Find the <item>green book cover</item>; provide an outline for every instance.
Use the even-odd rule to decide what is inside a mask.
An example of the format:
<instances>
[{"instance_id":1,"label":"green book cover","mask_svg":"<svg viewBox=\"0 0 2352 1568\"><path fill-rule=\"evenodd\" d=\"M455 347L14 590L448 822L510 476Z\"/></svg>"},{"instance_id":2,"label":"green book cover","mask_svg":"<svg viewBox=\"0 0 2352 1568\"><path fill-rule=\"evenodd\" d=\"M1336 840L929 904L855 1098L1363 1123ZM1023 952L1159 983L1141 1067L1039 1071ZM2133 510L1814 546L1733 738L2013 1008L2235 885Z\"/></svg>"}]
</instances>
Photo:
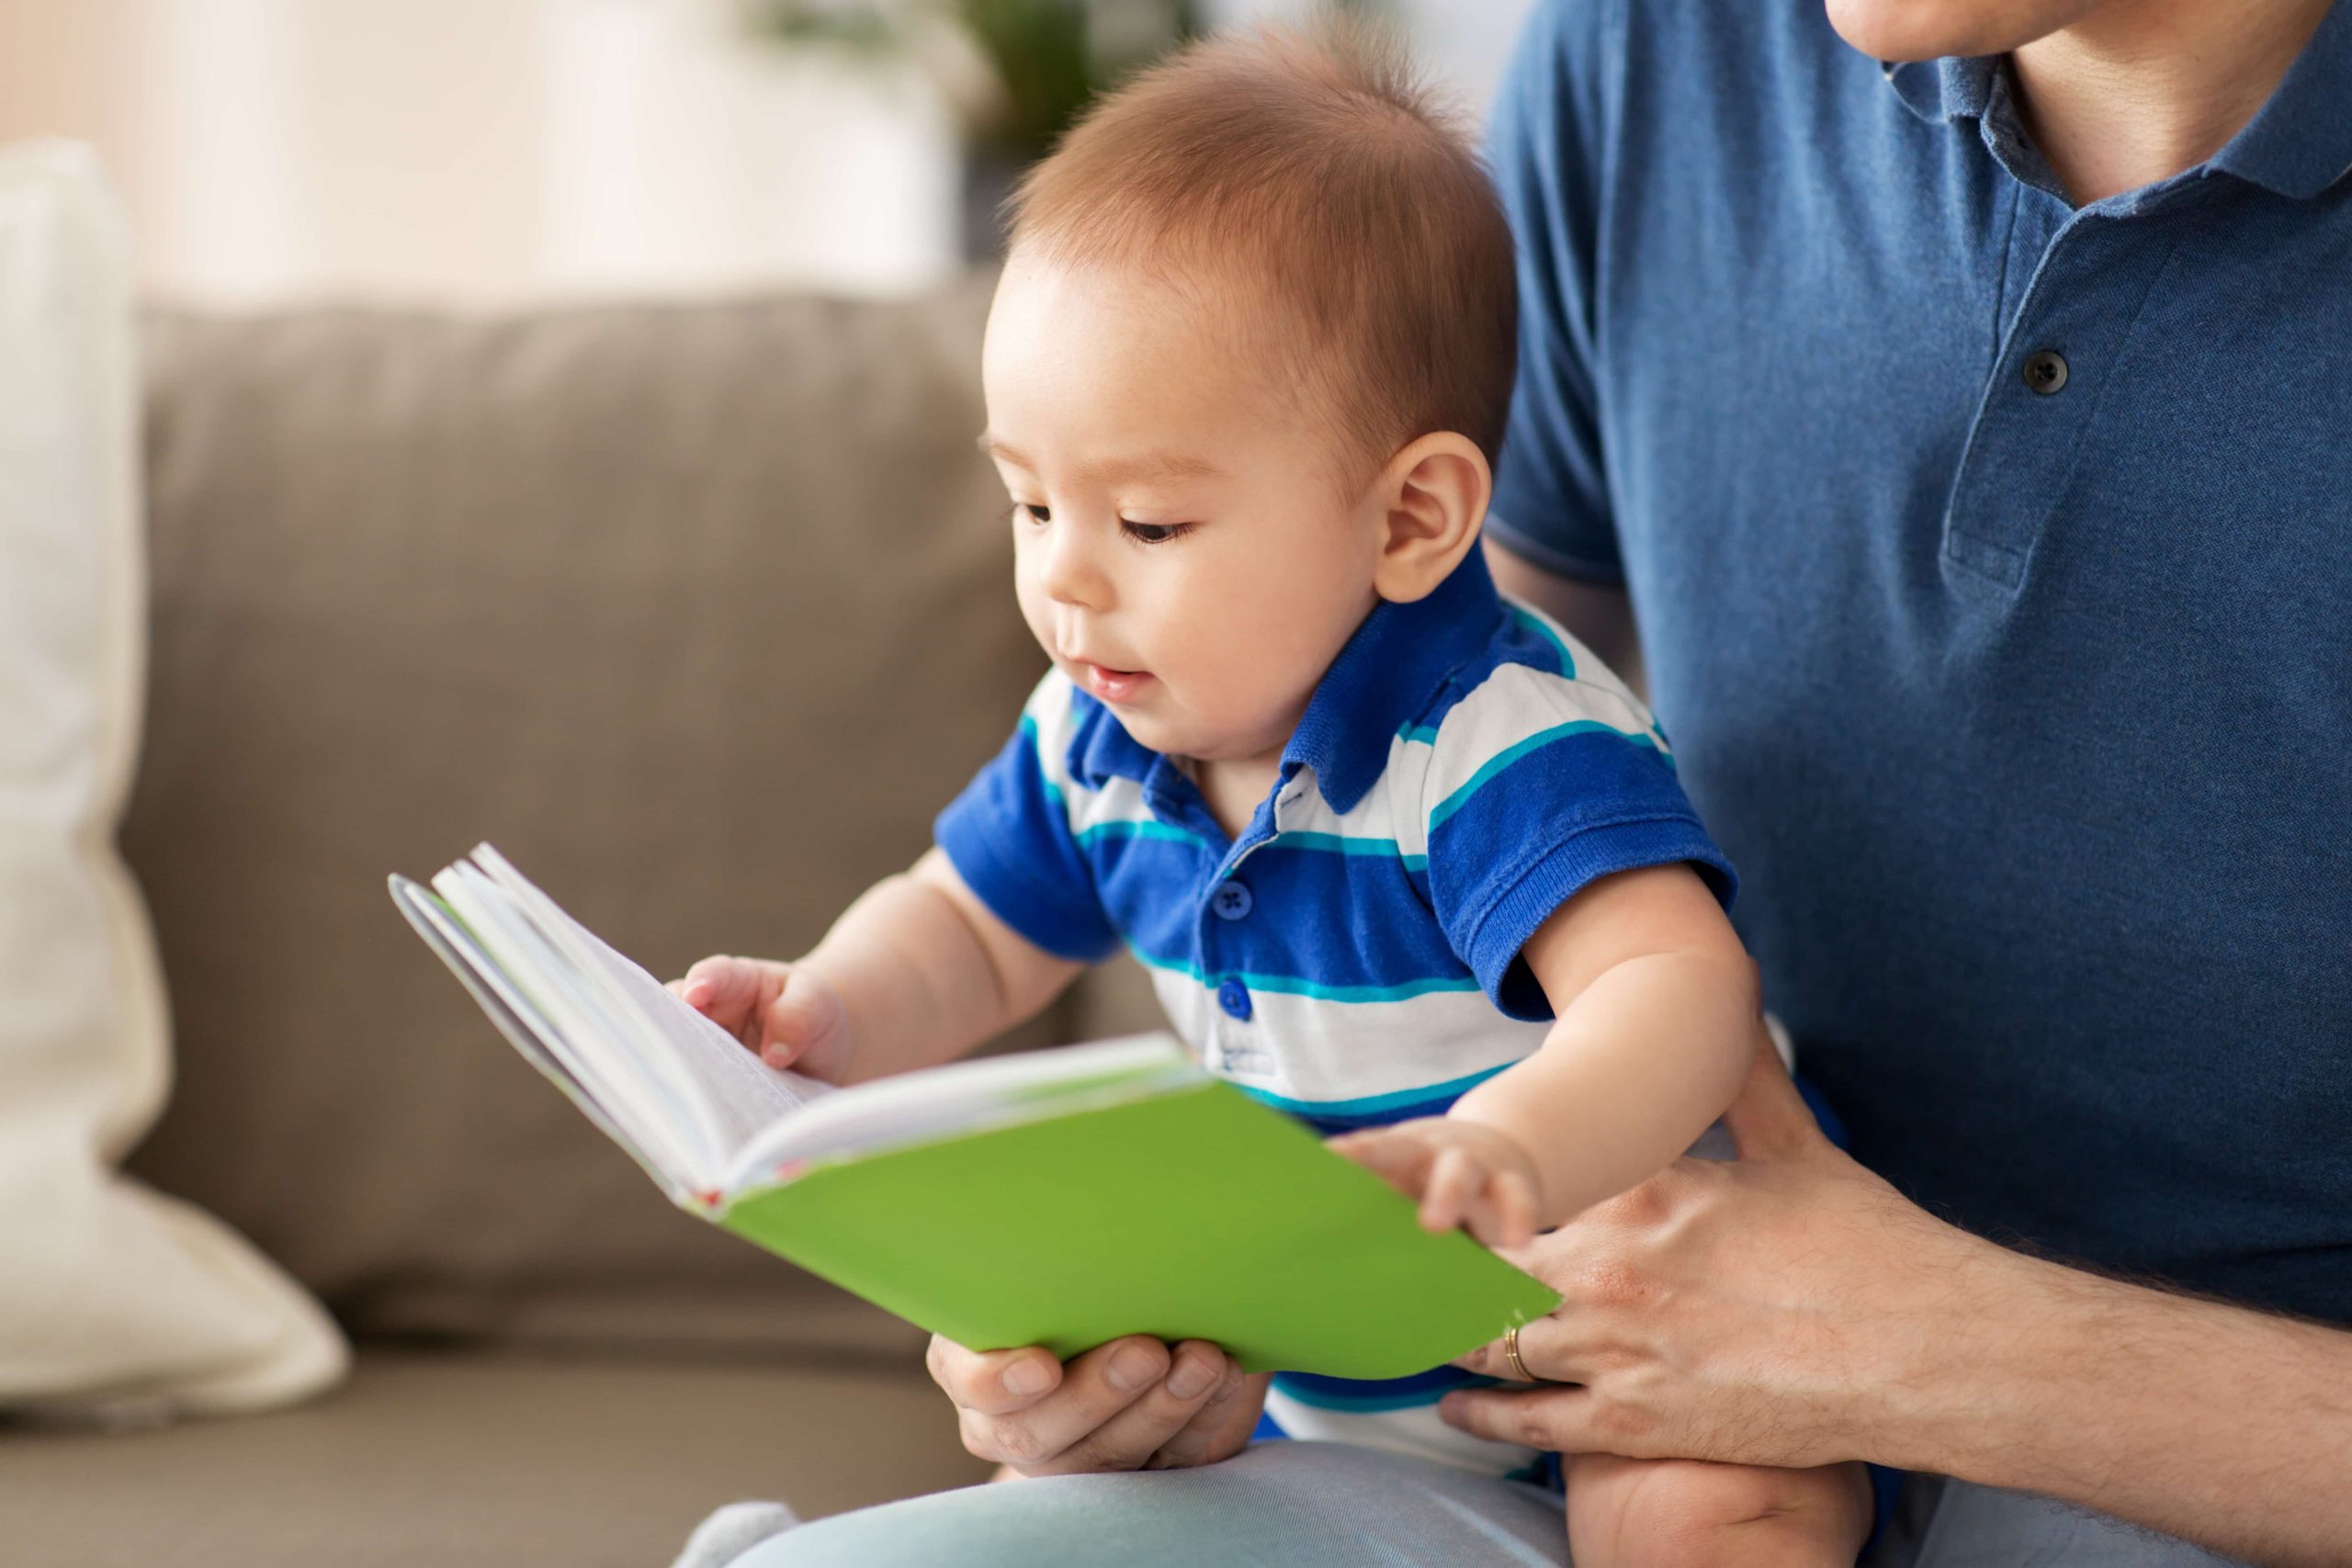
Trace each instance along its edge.
<instances>
[{"instance_id":1,"label":"green book cover","mask_svg":"<svg viewBox=\"0 0 2352 1568\"><path fill-rule=\"evenodd\" d=\"M1558 1295L1457 1232L1433 1235L1420 1229L1410 1203L1369 1172L1326 1149L1312 1133L1227 1084L1207 1080L1182 1089L811 1168L786 1183L742 1194L718 1215L721 1224L925 1328L978 1349L1040 1343L1064 1358L1126 1333L1219 1343L1249 1371L1288 1370L1361 1378L1404 1376L1449 1359L1557 1306Z\"/></svg>"},{"instance_id":2,"label":"green book cover","mask_svg":"<svg viewBox=\"0 0 2352 1568\"><path fill-rule=\"evenodd\" d=\"M486 845L422 886L395 876L390 892L402 912L511 1042L683 1206L920 1325L977 1349L1040 1344L1065 1357L1129 1333L1218 1343L1250 1371L1288 1370L1363 1379L1407 1375L1447 1360L1557 1306L1557 1294L1461 1235L1423 1232L1409 1201L1291 1119L1204 1073L1173 1040L1113 1042L953 1065L839 1089L773 1069L580 925Z\"/></svg>"}]
</instances>

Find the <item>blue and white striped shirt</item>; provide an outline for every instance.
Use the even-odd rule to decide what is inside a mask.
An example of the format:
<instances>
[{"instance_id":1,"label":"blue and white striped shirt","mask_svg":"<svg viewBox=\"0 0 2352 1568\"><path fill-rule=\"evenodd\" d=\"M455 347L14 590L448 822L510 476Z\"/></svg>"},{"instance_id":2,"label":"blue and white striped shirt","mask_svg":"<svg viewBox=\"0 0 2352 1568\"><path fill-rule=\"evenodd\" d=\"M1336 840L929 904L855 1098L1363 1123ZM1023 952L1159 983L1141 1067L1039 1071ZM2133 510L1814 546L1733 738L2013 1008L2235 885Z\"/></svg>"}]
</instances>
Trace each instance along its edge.
<instances>
[{"instance_id":1,"label":"blue and white striped shirt","mask_svg":"<svg viewBox=\"0 0 2352 1568\"><path fill-rule=\"evenodd\" d=\"M1280 764L1279 782L1238 839L1225 832L1178 763L1133 741L1109 709L1056 671L1038 684L1010 742L937 820L937 840L974 894L1018 933L1058 956L1094 962L1125 946L1148 967L1174 1025L1211 1071L1328 1133L1441 1113L1468 1089L1536 1050L1553 1015L1520 950L1553 911L1598 877L1638 867L1690 862L1728 904L1734 877L1679 786L1665 737L1631 691L1552 622L1499 596L1476 552L1427 599L1375 607L1320 682ZM1284 1373L1268 1404L1285 1432L1428 1450L1482 1468L1510 1469L1524 1454L1463 1436L1435 1420L1436 1398L1469 1375L1444 1370L1378 1385Z\"/></svg>"}]
</instances>

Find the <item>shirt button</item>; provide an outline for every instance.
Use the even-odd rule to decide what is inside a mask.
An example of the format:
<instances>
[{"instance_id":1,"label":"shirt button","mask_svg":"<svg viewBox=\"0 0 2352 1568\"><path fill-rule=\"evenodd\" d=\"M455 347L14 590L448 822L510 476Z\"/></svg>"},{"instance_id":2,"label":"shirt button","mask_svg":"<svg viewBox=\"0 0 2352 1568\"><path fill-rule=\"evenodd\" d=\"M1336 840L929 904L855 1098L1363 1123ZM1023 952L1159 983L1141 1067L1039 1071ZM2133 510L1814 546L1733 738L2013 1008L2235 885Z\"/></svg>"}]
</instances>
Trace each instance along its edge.
<instances>
[{"instance_id":1,"label":"shirt button","mask_svg":"<svg viewBox=\"0 0 2352 1568\"><path fill-rule=\"evenodd\" d=\"M1221 983L1216 993L1219 1005L1227 1015L1238 1021L1248 1021L1252 1011L1251 997L1247 987L1238 978L1227 978Z\"/></svg>"},{"instance_id":2,"label":"shirt button","mask_svg":"<svg viewBox=\"0 0 2352 1568\"><path fill-rule=\"evenodd\" d=\"M2067 381L2069 372L2067 362L2054 350L2043 349L2030 354L2023 362L2022 374L2026 385L2036 393L2047 395L2059 391Z\"/></svg>"},{"instance_id":3,"label":"shirt button","mask_svg":"<svg viewBox=\"0 0 2352 1568\"><path fill-rule=\"evenodd\" d=\"M1238 921L1250 915L1254 904L1253 895L1246 885L1237 880L1228 880L1220 886L1212 897L1211 907L1217 917L1227 921Z\"/></svg>"}]
</instances>

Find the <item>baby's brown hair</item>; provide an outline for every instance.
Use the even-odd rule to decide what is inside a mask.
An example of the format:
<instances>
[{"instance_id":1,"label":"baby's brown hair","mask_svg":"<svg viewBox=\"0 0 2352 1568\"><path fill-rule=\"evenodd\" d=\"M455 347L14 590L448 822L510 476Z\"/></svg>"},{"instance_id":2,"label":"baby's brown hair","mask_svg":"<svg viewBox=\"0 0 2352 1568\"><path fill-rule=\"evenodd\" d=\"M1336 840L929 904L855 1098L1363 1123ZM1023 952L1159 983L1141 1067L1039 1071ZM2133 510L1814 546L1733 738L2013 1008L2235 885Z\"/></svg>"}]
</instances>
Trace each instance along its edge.
<instances>
[{"instance_id":1,"label":"baby's brown hair","mask_svg":"<svg viewBox=\"0 0 2352 1568\"><path fill-rule=\"evenodd\" d=\"M1515 364L1516 296L1510 234L1496 192L1455 118L1414 76L1400 48L1385 30L1333 17L1307 30L1266 29L1197 41L1138 74L1098 103L1024 178L1006 207L1012 254L1064 265L1142 265L1193 289L1238 281L1257 288L1294 329L1266 334L1315 406L1335 420L1347 454L1374 468L1420 434L1453 430L1476 441L1492 465L1501 446Z\"/></svg>"}]
</instances>

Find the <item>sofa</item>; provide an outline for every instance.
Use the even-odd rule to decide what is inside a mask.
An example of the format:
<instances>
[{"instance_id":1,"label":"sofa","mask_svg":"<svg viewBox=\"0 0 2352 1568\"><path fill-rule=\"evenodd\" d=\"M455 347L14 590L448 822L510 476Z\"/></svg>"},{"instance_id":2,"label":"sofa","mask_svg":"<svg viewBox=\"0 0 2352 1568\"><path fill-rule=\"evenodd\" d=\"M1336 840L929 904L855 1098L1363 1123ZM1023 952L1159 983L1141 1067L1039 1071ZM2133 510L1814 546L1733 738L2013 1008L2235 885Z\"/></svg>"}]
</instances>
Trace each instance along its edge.
<instances>
[{"instance_id":1,"label":"sofa","mask_svg":"<svg viewBox=\"0 0 2352 1568\"><path fill-rule=\"evenodd\" d=\"M710 951L799 952L859 889L922 850L932 815L1005 736L1042 664L1014 610L1001 489L974 448L985 277L919 299L876 302L786 297L467 316L338 308L229 317L156 308L141 321L150 615L144 738L119 843L152 912L170 1000L177 1073L168 1110L129 1164L137 1179L208 1209L266 1252L329 1308L356 1352L345 1383L294 1409L127 1430L20 1424L0 1431L0 1561L20 1566L664 1564L702 1514L734 1497L781 1496L812 1515L980 1480L907 1325L681 1213L505 1043L396 915L384 877L426 874L487 839L614 944L665 974ZM1137 976L1105 971L1006 1044L1116 1033L1152 1018Z\"/></svg>"}]
</instances>

